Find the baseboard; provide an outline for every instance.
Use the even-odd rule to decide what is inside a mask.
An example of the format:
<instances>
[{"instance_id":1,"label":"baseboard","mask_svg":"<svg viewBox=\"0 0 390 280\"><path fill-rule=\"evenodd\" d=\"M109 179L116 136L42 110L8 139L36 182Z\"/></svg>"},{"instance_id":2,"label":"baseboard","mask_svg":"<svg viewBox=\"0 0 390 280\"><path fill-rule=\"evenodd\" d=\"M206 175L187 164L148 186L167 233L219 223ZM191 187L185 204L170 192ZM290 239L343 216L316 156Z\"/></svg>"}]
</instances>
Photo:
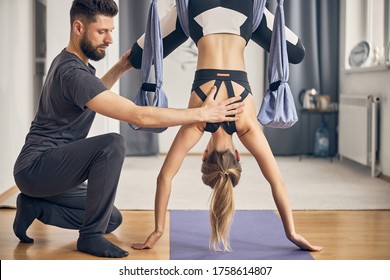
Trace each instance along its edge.
<instances>
[{"instance_id":1,"label":"baseboard","mask_svg":"<svg viewBox=\"0 0 390 280\"><path fill-rule=\"evenodd\" d=\"M389 183L390 183L390 176L387 176L382 174L378 177L381 179Z\"/></svg>"},{"instance_id":2,"label":"baseboard","mask_svg":"<svg viewBox=\"0 0 390 280\"><path fill-rule=\"evenodd\" d=\"M17 185L13 186L1 194L0 195L0 203L4 202L6 200L13 195L19 191L18 187L16 186Z\"/></svg>"}]
</instances>

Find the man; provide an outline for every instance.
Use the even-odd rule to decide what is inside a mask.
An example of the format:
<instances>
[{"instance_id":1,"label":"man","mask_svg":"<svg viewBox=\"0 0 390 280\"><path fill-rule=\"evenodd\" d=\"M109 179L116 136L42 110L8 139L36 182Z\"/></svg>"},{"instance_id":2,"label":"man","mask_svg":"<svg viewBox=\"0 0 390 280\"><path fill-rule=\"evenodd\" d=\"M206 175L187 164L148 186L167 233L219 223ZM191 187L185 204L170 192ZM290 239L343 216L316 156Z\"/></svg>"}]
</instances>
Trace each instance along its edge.
<instances>
[{"instance_id":1,"label":"man","mask_svg":"<svg viewBox=\"0 0 390 280\"><path fill-rule=\"evenodd\" d=\"M30 243L34 241L25 232L36 218L44 223L70 229L79 229L77 247L79 251L102 257L118 258L127 256L128 252L120 248L106 239L103 234L114 231L122 222L121 213L113 205L122 165L125 155L125 148L122 136L112 133L89 138L87 136L96 112L118 120L144 127L163 127L186 124L202 121L216 122L238 120L234 117L225 117L242 112L242 103L228 105L238 100L234 98L218 103L210 98L202 108L186 109L170 109L151 107L139 107L129 100L109 91L122 74L133 67L127 59L131 51L126 52L112 68L99 80L95 75L95 69L89 63L89 59L97 61L104 57L106 48L112 43L111 33L114 28L114 16L119 12L114 0L74 0L70 11L71 33L68 45L53 61L46 79L35 118L26 137L26 142L15 164L14 171L15 181L21 191L17 199L17 211L13 227L16 235L22 242Z\"/></svg>"}]
</instances>

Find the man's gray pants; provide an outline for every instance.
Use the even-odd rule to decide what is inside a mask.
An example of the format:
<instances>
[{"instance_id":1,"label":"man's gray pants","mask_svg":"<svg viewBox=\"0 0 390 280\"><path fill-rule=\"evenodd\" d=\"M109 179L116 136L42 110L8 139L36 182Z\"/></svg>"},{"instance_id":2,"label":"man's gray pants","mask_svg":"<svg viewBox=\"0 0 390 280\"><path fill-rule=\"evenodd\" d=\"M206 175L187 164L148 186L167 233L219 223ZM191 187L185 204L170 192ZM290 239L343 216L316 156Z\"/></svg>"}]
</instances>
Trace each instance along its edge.
<instances>
[{"instance_id":1,"label":"man's gray pants","mask_svg":"<svg viewBox=\"0 0 390 280\"><path fill-rule=\"evenodd\" d=\"M113 205L125 154L125 145L122 135L111 133L77 141L55 148L47 150L28 167L15 174L15 182L22 193L33 198L37 218L44 223L64 228L79 230L82 237L111 232L121 224L122 217L118 209Z\"/></svg>"}]
</instances>

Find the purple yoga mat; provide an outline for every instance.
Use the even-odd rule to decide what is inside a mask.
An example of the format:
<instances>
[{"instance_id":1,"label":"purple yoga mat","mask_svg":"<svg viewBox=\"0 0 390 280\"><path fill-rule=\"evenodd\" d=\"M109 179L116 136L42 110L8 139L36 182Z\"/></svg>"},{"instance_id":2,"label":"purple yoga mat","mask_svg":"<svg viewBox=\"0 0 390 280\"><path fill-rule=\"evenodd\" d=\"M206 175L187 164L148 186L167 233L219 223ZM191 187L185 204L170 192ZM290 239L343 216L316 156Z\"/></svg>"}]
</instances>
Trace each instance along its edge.
<instances>
[{"instance_id":1,"label":"purple yoga mat","mask_svg":"<svg viewBox=\"0 0 390 280\"><path fill-rule=\"evenodd\" d=\"M211 252L209 249L209 243L210 231L208 211L199 210L172 210L170 213L170 259L173 260L314 260L309 252L301 250L286 238L280 218L272 211L248 210L242 210L236 211L231 228L230 237L232 252Z\"/></svg>"}]
</instances>

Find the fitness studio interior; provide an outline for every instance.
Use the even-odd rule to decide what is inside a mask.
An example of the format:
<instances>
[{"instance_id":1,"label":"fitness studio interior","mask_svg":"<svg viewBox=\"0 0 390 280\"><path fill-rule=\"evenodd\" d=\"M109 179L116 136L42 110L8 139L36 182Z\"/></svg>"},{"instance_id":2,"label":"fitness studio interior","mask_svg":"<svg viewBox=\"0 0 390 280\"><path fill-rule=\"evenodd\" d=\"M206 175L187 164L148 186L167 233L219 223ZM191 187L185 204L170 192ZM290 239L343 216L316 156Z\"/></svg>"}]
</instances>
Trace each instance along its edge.
<instances>
[{"instance_id":1,"label":"fitness studio interior","mask_svg":"<svg viewBox=\"0 0 390 280\"><path fill-rule=\"evenodd\" d=\"M282 129L264 126L259 123L274 155L286 186L296 230L312 244L322 246L324 250L311 252L300 250L286 238L270 185L263 175L255 158L234 134L235 148L239 151L242 170L240 181L234 189L235 211L230 233L232 252L216 253L209 250L209 208L211 189L202 182L202 156L211 135L207 131L186 156L172 183L164 234L153 248L146 250L134 250L132 244L144 242L155 227L154 210L157 177L180 126L170 127L160 134L133 130L127 123L97 114L87 137L114 132L123 136L126 152L114 203L123 216L122 224L114 231L105 235L107 239L129 253L123 260L314 260L390 260L390 0L284 0L285 23L301 40L305 48L305 57L300 64L289 64L289 83L299 121L290 128ZM0 0L0 20L3 27L1 47L0 86L0 155L0 260L99 260L103 258L78 251L76 245L79 232L49 225L35 219L27 231L28 236L34 239L34 243L22 243L12 230L16 212L16 200L20 192L13 175L14 164L20 152L37 110L42 89L52 61L68 44L70 31L69 12L73 0ZM103 60L90 62L96 69L96 76L100 78L107 72L145 31L151 1L127 0L115 0L120 11L114 18L115 28L112 33L112 41ZM198 46L190 39L179 46L163 61L163 85L171 108L187 108L198 59ZM269 53L250 39L244 53L247 72L257 112L260 108L268 85ZM133 101L141 84L141 71L131 68L110 90ZM158 0L158 11L161 19L174 7L175 0ZM267 1L266 8L274 14L276 7L276 0Z\"/></svg>"}]
</instances>

